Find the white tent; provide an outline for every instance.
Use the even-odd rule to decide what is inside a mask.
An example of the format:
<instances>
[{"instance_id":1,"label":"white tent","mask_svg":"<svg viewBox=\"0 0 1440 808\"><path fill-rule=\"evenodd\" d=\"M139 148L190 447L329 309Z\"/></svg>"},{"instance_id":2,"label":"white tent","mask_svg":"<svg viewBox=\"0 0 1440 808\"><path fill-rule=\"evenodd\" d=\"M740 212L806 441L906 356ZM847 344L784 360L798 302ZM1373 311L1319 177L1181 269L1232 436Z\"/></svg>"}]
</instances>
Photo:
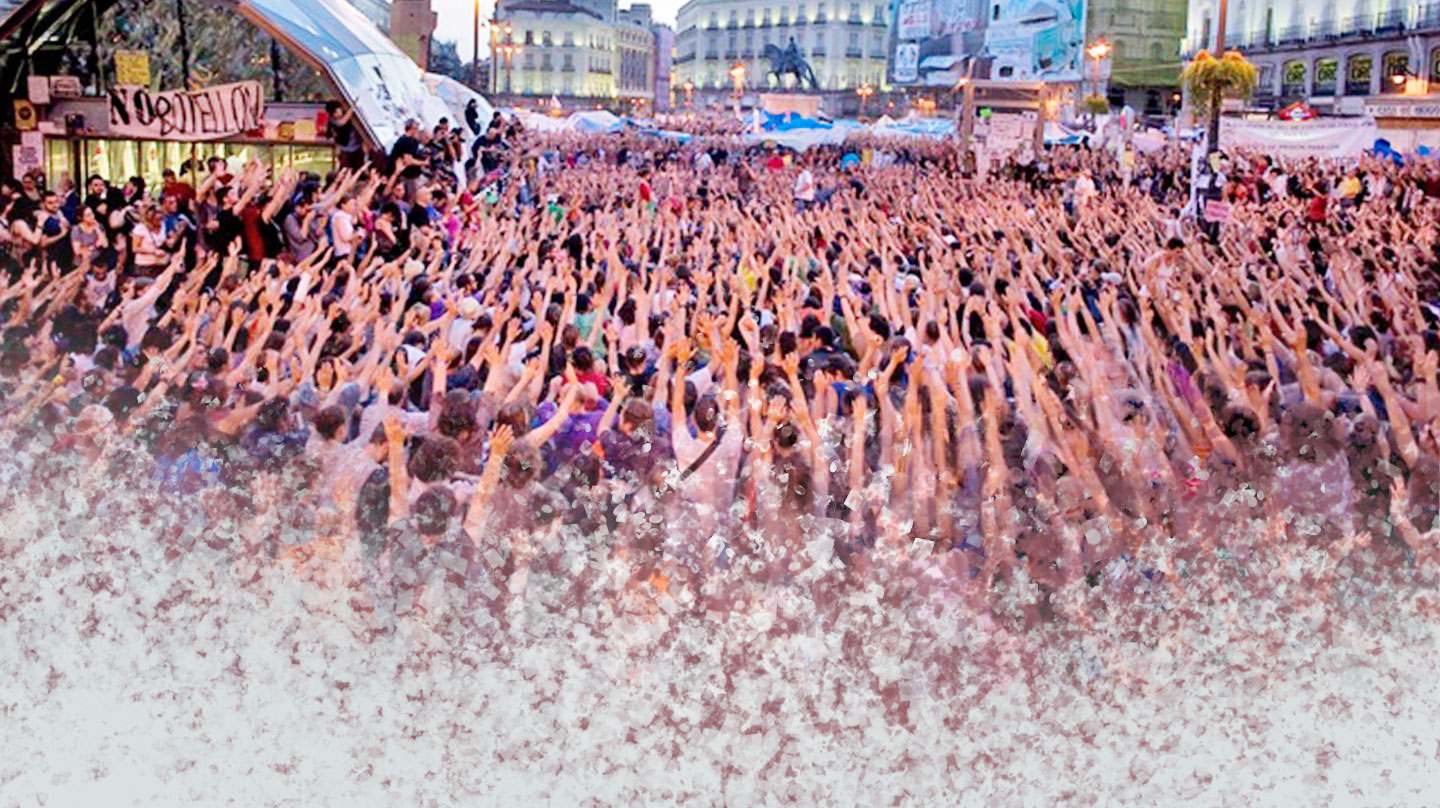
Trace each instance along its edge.
<instances>
[{"instance_id":1,"label":"white tent","mask_svg":"<svg viewBox=\"0 0 1440 808\"><path fill-rule=\"evenodd\" d=\"M586 110L573 113L566 119L565 129L570 131L583 132L612 132L619 131L623 125L621 119L609 111L603 110Z\"/></svg>"}]
</instances>

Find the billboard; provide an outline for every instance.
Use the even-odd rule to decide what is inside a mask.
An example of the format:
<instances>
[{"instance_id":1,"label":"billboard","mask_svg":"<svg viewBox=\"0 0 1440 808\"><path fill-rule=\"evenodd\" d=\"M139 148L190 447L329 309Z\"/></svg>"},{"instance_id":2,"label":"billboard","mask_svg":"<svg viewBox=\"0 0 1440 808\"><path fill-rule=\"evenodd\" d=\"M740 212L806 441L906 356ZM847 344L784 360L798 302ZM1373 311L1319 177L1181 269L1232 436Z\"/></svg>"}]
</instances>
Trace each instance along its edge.
<instances>
[{"instance_id":1,"label":"billboard","mask_svg":"<svg viewBox=\"0 0 1440 808\"><path fill-rule=\"evenodd\" d=\"M890 80L897 84L928 86L953 86L960 77L968 74L976 78L1078 82L1084 75L1087 0L899 0L894 4L893 39L890 54Z\"/></svg>"}]
</instances>

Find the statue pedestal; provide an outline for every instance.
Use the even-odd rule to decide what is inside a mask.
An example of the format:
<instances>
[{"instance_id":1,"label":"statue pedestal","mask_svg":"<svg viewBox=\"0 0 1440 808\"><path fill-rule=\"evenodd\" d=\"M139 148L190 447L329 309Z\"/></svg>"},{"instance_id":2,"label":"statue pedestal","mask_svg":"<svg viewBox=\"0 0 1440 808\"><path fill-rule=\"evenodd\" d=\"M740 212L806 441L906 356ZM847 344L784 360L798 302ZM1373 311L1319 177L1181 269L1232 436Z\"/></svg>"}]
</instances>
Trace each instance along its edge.
<instances>
[{"instance_id":1,"label":"statue pedestal","mask_svg":"<svg viewBox=\"0 0 1440 808\"><path fill-rule=\"evenodd\" d=\"M759 105L767 114L778 115L792 112L807 118L815 118L819 114L822 97L817 94L787 93L759 93Z\"/></svg>"}]
</instances>

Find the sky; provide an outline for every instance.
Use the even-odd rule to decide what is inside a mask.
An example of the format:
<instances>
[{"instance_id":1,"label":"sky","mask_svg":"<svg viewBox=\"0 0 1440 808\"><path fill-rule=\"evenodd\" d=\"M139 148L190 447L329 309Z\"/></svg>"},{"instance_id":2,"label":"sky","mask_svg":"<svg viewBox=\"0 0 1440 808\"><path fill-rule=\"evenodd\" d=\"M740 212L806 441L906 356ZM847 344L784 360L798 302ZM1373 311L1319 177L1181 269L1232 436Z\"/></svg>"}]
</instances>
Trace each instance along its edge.
<instances>
[{"instance_id":1,"label":"sky","mask_svg":"<svg viewBox=\"0 0 1440 808\"><path fill-rule=\"evenodd\" d=\"M438 16L437 28L435 34L436 39L456 41L461 61L470 61L472 54L473 32L475 12L474 0L432 0L432 5ZM674 25L678 10L685 0L650 0L656 21ZM490 18L494 5L493 0L480 0L480 10L482 22ZM620 0L620 7L630 6L630 0ZM488 47L482 39L482 57Z\"/></svg>"}]
</instances>

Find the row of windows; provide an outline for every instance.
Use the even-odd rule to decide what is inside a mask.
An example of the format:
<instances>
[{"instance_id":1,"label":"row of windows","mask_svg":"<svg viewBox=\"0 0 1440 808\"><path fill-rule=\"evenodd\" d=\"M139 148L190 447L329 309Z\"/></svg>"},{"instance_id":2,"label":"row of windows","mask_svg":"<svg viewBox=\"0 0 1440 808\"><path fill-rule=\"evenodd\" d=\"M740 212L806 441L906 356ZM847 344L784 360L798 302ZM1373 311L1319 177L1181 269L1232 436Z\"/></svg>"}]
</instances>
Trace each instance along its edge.
<instances>
[{"instance_id":1,"label":"row of windows","mask_svg":"<svg viewBox=\"0 0 1440 808\"><path fill-rule=\"evenodd\" d=\"M528 95L548 95L555 94L568 96L579 95L591 97L607 97L613 95L614 89L613 85L605 79L579 81L575 77L565 76L557 77L547 74L525 75L518 84L517 90Z\"/></svg>"},{"instance_id":2,"label":"row of windows","mask_svg":"<svg viewBox=\"0 0 1440 808\"><path fill-rule=\"evenodd\" d=\"M842 20L853 22L862 22L861 2L851 2L848 6L848 12ZM888 19L888 10L886 4L874 4L871 20L876 23L885 23ZM825 2L816 3L814 21L823 23L827 18L827 8ZM790 22L790 5L781 5L778 10L778 23L784 25ZM795 21L807 21L807 6L803 2L795 6ZM771 9L767 7L760 10L759 24L769 26L772 22ZM745 12L744 25L753 28L757 22L756 9L750 9ZM718 11L711 11L707 28L720 28L720 16ZM733 28L740 25L739 11L731 10L728 19L728 26ZM839 3L836 3L837 14L839 10Z\"/></svg>"},{"instance_id":3,"label":"row of windows","mask_svg":"<svg viewBox=\"0 0 1440 808\"><path fill-rule=\"evenodd\" d=\"M1285 62L1281 69L1281 93L1286 96L1343 94L1348 95L1368 95L1371 91L1372 81L1375 77L1373 56L1369 54L1354 54L1345 58L1344 80L1341 82L1340 59L1336 57L1320 58L1311 63L1298 59ZM1424 68L1418 65L1411 67L1408 51L1395 50L1384 53L1381 58L1380 93L1396 93L1404 90L1406 78L1420 74ZM1431 52L1427 77L1433 82L1440 82L1440 47ZM1270 85L1272 78L1268 66L1262 70L1262 86Z\"/></svg>"},{"instance_id":4,"label":"row of windows","mask_svg":"<svg viewBox=\"0 0 1440 808\"><path fill-rule=\"evenodd\" d=\"M869 71L851 70L846 72L817 71L816 77L821 89L846 89L868 84L875 87L881 86L884 81L884 70ZM710 71L701 80L696 82L697 89L726 90L734 89L733 79L725 72ZM760 86L770 86L769 76L761 76L762 81L760 85L747 79L747 87L752 90Z\"/></svg>"},{"instance_id":5,"label":"row of windows","mask_svg":"<svg viewBox=\"0 0 1440 808\"><path fill-rule=\"evenodd\" d=\"M745 52L754 52L757 48L762 51L767 45L787 46L789 39L794 38L802 53L805 51L805 38L803 34L794 37L782 35L776 36L766 31L757 46L754 35L748 32L744 39L743 48ZM722 50L721 40L717 35L706 38L704 50L706 58L717 58ZM869 48L872 53L881 54L885 49L885 40L883 34L877 33L869 38ZM859 32L851 31L846 40L846 49L851 52L860 51L863 41ZM827 32L820 31L815 33L812 40L814 49L823 51L827 44ZM738 53L742 45L733 33L728 38L724 52L730 54ZM682 49L682 55L693 56L695 49L693 45Z\"/></svg>"},{"instance_id":6,"label":"row of windows","mask_svg":"<svg viewBox=\"0 0 1440 808\"><path fill-rule=\"evenodd\" d=\"M593 33L588 39L587 46L594 49L607 49L610 45L607 37ZM538 31L538 45L543 46L553 46L555 42L551 31ZM534 47L537 43L537 31L526 29L522 35L522 44ZM560 44L565 47L575 47L576 41L573 32L566 31L560 38Z\"/></svg>"},{"instance_id":7,"label":"row of windows","mask_svg":"<svg viewBox=\"0 0 1440 808\"><path fill-rule=\"evenodd\" d=\"M532 53L523 53L522 68L528 70L538 69L542 71L549 71L557 69L568 72L574 71L577 63L570 54L564 54L557 60L552 58L550 54L541 54L538 58ZM588 73L610 73L612 69L612 61L610 55L591 55L586 62Z\"/></svg>"}]
</instances>

